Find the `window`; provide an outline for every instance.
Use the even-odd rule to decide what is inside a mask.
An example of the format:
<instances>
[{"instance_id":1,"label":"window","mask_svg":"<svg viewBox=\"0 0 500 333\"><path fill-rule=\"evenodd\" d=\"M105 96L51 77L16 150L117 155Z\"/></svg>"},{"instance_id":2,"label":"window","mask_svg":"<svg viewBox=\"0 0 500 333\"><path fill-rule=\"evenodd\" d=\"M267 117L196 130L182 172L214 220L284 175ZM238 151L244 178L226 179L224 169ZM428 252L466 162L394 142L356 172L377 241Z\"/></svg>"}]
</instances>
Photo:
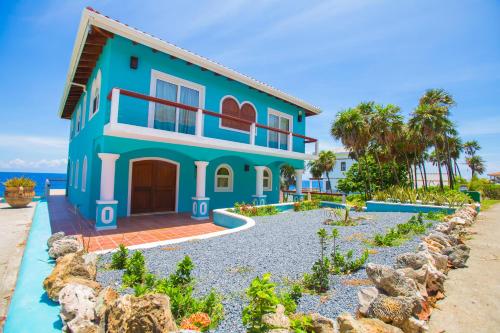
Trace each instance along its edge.
<instances>
[{"instance_id":1,"label":"window","mask_svg":"<svg viewBox=\"0 0 500 333\"><path fill-rule=\"evenodd\" d=\"M215 192L232 192L233 190L233 173L232 169L229 165L225 164L221 164L216 170L215 175Z\"/></svg>"},{"instance_id":2,"label":"window","mask_svg":"<svg viewBox=\"0 0 500 333\"><path fill-rule=\"evenodd\" d=\"M341 162L341 171L346 171L346 162Z\"/></svg>"},{"instance_id":3,"label":"window","mask_svg":"<svg viewBox=\"0 0 500 333\"><path fill-rule=\"evenodd\" d=\"M286 131L292 131L293 116L277 111L270 109L268 117L268 126ZM283 133L279 133L274 131L268 130L268 147L286 150L288 149L288 135Z\"/></svg>"},{"instance_id":4,"label":"window","mask_svg":"<svg viewBox=\"0 0 500 333\"><path fill-rule=\"evenodd\" d=\"M227 115L252 122L256 122L256 111L253 105L248 102L244 102L240 105L236 99L230 96L222 98L221 105L221 114ZM221 119L220 123L220 127L222 128L240 131L249 132L250 130L250 125L233 120Z\"/></svg>"},{"instance_id":5,"label":"window","mask_svg":"<svg viewBox=\"0 0 500 333\"><path fill-rule=\"evenodd\" d=\"M200 85L163 73L153 70L152 72L151 95L163 99L199 108L203 108L204 92L204 87ZM149 126L158 129L182 133L195 134L196 117L196 113L191 111L158 103L150 103Z\"/></svg>"},{"instance_id":6,"label":"window","mask_svg":"<svg viewBox=\"0 0 500 333\"><path fill-rule=\"evenodd\" d=\"M82 192L84 192L86 191L87 173L87 157L85 156L83 161L82 170L82 181L81 188Z\"/></svg>"},{"instance_id":7,"label":"window","mask_svg":"<svg viewBox=\"0 0 500 333\"><path fill-rule=\"evenodd\" d=\"M91 119L99 110L100 99L101 77L101 72L99 69L92 83L91 89L91 93L89 119Z\"/></svg>"},{"instance_id":8,"label":"window","mask_svg":"<svg viewBox=\"0 0 500 333\"><path fill-rule=\"evenodd\" d=\"M80 129L81 123L81 106L79 106L76 113L76 134L78 134L80 132L81 128Z\"/></svg>"},{"instance_id":9,"label":"window","mask_svg":"<svg viewBox=\"0 0 500 333\"><path fill-rule=\"evenodd\" d=\"M75 180L74 187L76 189L78 189L79 175L79 160L77 160L76 163L74 176Z\"/></svg>"},{"instance_id":10,"label":"window","mask_svg":"<svg viewBox=\"0 0 500 333\"><path fill-rule=\"evenodd\" d=\"M263 187L264 191L272 191L272 173L270 169L269 168L265 168L263 172Z\"/></svg>"},{"instance_id":11,"label":"window","mask_svg":"<svg viewBox=\"0 0 500 333\"><path fill-rule=\"evenodd\" d=\"M69 186L71 187L73 184L73 163L74 162L70 161L69 168Z\"/></svg>"}]
</instances>

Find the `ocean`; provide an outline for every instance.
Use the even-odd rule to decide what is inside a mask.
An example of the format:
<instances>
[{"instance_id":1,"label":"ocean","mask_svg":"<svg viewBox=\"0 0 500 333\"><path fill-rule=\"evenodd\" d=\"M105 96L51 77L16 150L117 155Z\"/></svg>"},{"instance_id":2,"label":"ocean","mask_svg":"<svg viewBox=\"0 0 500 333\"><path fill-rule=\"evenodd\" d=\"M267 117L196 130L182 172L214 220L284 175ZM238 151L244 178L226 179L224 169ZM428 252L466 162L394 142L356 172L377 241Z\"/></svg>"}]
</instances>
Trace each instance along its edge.
<instances>
[{"instance_id":1,"label":"ocean","mask_svg":"<svg viewBox=\"0 0 500 333\"><path fill-rule=\"evenodd\" d=\"M4 196L4 187L3 183L7 180L14 177L20 177L24 176L31 179L35 181L36 183L35 191L36 195L41 195L44 193L45 181L48 178L51 182L51 189L66 189L66 173L43 173L21 172L0 172L0 197Z\"/></svg>"}]
</instances>

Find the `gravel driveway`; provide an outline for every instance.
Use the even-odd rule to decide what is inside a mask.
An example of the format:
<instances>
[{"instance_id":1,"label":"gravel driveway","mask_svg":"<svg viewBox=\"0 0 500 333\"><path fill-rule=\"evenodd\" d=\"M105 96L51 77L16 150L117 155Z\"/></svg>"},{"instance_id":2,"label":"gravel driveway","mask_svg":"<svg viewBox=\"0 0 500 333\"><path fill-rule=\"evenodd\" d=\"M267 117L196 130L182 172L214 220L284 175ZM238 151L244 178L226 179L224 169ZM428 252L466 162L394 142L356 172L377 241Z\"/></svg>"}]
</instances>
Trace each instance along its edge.
<instances>
[{"instance_id":1,"label":"gravel driveway","mask_svg":"<svg viewBox=\"0 0 500 333\"><path fill-rule=\"evenodd\" d=\"M257 224L253 228L237 233L214 238L143 250L149 270L161 277L167 276L175 269L175 265L187 254L191 257L196 266L193 273L197 282L196 291L201 294L206 294L212 287L224 295L225 319L215 332L246 332L241 322L241 312L245 302L245 291L254 277L270 272L274 281L280 284L287 280L296 280L310 270L319 253L319 244L316 232L322 227L329 231L334 227L323 224L325 217L323 209L304 212L286 212L273 216L254 218ZM352 285L359 279L367 279L365 269L347 276L335 276L331 278L331 289L327 297L304 295L301 300L297 311L306 312L318 312L327 317L334 318L343 312L355 313L357 304L357 290L363 286ZM358 257L366 247L362 238L372 238L375 233L383 232L399 223L405 223L413 214L409 213L352 213L352 217L364 217L359 226L345 227L337 227L340 234L340 248L343 252L352 249ZM369 262L391 265L398 254L414 250L418 243L418 236L399 247L385 248L372 248L376 253L370 255ZM98 274L98 281L104 285L121 285L121 272L101 270ZM110 254L103 255L103 262L109 262Z\"/></svg>"}]
</instances>

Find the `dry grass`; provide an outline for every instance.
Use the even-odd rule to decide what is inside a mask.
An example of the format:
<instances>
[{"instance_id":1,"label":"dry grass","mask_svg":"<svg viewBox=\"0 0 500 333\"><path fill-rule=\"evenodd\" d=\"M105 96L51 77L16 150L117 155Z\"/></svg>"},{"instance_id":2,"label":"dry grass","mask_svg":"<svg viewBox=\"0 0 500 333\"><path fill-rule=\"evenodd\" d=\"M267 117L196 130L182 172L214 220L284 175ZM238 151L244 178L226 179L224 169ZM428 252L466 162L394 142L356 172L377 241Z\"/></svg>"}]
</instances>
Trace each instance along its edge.
<instances>
[{"instance_id":1,"label":"dry grass","mask_svg":"<svg viewBox=\"0 0 500 333\"><path fill-rule=\"evenodd\" d=\"M373 285L372 281L368 279L352 279L350 280L343 280L342 283L343 284L347 286L366 286Z\"/></svg>"},{"instance_id":2,"label":"dry grass","mask_svg":"<svg viewBox=\"0 0 500 333\"><path fill-rule=\"evenodd\" d=\"M161 250L168 251L175 251L181 249L181 247L179 246L169 246L165 247L162 247Z\"/></svg>"},{"instance_id":3,"label":"dry grass","mask_svg":"<svg viewBox=\"0 0 500 333\"><path fill-rule=\"evenodd\" d=\"M345 241L351 241L355 240L360 241L366 241L368 239L364 233L354 233L344 238Z\"/></svg>"}]
</instances>

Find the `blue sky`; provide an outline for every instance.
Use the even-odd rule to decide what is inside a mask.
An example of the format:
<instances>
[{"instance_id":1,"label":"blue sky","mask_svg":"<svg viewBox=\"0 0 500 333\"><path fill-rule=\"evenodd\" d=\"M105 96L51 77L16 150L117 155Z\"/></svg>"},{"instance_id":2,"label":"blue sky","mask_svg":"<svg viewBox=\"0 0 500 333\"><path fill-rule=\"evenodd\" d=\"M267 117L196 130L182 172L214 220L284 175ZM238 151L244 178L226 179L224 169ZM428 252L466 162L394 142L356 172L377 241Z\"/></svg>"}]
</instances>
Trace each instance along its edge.
<instances>
[{"instance_id":1,"label":"blue sky","mask_svg":"<svg viewBox=\"0 0 500 333\"><path fill-rule=\"evenodd\" d=\"M366 100L400 105L405 114L409 114L426 88L443 88L452 93L458 103L451 113L464 140L477 139L483 147L480 153L487 162L488 171L500 171L500 1L395 1L242 1L123 1L2 1L0 6L0 60L1 68L0 93L0 171L65 171L69 122L58 119L57 112L82 8L89 5L105 14L265 82L321 107L324 111L322 115L308 119L308 135L320 138L322 148L340 146L329 135L329 125L338 111Z\"/></svg>"}]
</instances>

